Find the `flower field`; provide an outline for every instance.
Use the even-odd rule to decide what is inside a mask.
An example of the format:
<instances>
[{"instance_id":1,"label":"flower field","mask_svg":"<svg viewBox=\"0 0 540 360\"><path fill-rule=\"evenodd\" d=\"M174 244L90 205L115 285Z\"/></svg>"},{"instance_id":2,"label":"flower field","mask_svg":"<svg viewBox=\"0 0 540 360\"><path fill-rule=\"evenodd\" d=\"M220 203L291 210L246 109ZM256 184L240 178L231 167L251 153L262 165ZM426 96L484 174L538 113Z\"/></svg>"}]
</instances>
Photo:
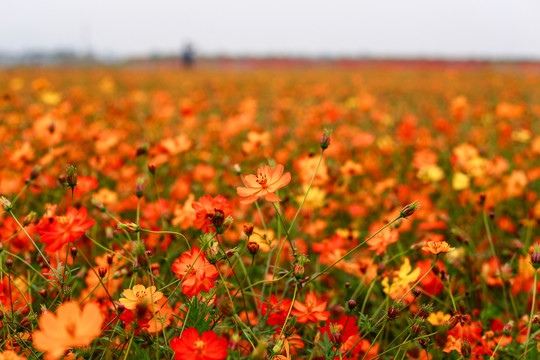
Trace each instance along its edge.
<instances>
[{"instance_id":1,"label":"flower field","mask_svg":"<svg viewBox=\"0 0 540 360\"><path fill-rule=\"evenodd\" d=\"M0 359L149 359L208 360L241 359L299 360L362 359L540 359L540 312L537 274L540 258L540 65L455 65L427 67L403 64L373 64L359 66L218 70L212 68L183 71L167 68L18 68L0 70L0 275Z\"/></svg>"}]
</instances>

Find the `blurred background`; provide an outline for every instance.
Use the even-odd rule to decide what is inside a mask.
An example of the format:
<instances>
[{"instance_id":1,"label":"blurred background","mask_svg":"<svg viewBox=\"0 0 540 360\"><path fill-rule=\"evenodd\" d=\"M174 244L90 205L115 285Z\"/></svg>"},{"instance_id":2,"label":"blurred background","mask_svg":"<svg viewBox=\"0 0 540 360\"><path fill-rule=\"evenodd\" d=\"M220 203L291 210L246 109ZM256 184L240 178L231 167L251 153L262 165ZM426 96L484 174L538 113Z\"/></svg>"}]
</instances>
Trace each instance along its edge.
<instances>
[{"instance_id":1,"label":"blurred background","mask_svg":"<svg viewBox=\"0 0 540 360\"><path fill-rule=\"evenodd\" d=\"M0 65L75 63L137 63L188 64L196 59L198 65L215 60L270 59L290 59L316 61L333 61L339 59L415 59L513 61L540 61L540 1L461 0L445 1L424 0L394 1L389 0L363 1L274 0L265 2L248 0L151 1L101 0L82 2L67 0L29 1L0 0Z\"/></svg>"}]
</instances>

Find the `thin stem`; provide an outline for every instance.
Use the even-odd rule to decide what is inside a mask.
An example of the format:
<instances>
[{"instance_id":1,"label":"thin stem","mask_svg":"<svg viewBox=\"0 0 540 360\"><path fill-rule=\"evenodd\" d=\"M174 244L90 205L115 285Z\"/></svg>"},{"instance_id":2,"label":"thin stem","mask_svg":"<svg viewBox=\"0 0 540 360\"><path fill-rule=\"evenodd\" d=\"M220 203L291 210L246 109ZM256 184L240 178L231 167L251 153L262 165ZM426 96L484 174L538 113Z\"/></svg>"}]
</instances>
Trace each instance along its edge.
<instances>
[{"instance_id":1,"label":"thin stem","mask_svg":"<svg viewBox=\"0 0 540 360\"><path fill-rule=\"evenodd\" d=\"M538 270L535 268L534 280L533 285L533 296L530 315L529 322L526 339L525 348L523 355L523 359L526 359L530 337L530 334L533 320L533 316L535 308L536 295L537 289L537 282Z\"/></svg>"},{"instance_id":2,"label":"thin stem","mask_svg":"<svg viewBox=\"0 0 540 360\"><path fill-rule=\"evenodd\" d=\"M295 302L298 288L298 284L296 281L295 286L294 292L293 294L293 298L289 309L284 323L279 334L278 339L281 339L281 337L288 321L293 307Z\"/></svg>"},{"instance_id":3,"label":"thin stem","mask_svg":"<svg viewBox=\"0 0 540 360\"><path fill-rule=\"evenodd\" d=\"M351 250L341 257L341 258L337 260L331 265L327 267L318 273L308 280L305 284L306 284L316 279L328 271L332 268L338 263L345 258L357 250L363 245L377 235L382 231L400 219L401 219L401 215L400 215L382 227L369 237L361 243L356 246Z\"/></svg>"}]
</instances>

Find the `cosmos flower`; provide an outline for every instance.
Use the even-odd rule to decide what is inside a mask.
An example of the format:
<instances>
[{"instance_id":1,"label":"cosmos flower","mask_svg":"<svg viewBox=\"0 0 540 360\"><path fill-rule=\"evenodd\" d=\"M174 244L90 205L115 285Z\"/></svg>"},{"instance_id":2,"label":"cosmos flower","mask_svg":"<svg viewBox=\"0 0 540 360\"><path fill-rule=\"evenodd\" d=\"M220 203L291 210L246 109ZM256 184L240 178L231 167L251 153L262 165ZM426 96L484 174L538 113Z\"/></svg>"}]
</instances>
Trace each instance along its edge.
<instances>
[{"instance_id":1,"label":"cosmos flower","mask_svg":"<svg viewBox=\"0 0 540 360\"><path fill-rule=\"evenodd\" d=\"M431 240L433 241L428 241L422 248L423 251L430 253L434 255L437 255L441 253L445 253L455 249L455 248L450 246L446 241L442 240L437 241Z\"/></svg>"},{"instance_id":2,"label":"cosmos flower","mask_svg":"<svg viewBox=\"0 0 540 360\"><path fill-rule=\"evenodd\" d=\"M203 195L198 201L193 203L192 206L196 213L195 215L195 219L193 223L196 228L201 230L205 233L207 233L214 230L213 224L212 220L214 215L218 210L223 212L224 219L230 215L232 210L226 198L220 195L213 198L209 195Z\"/></svg>"},{"instance_id":3,"label":"cosmos flower","mask_svg":"<svg viewBox=\"0 0 540 360\"><path fill-rule=\"evenodd\" d=\"M152 286L147 288L143 285L138 284L131 289L127 289L122 292L123 298L119 299L119 302L124 305L126 309L132 310L136 308L138 305L147 306L153 302L155 303L163 297L163 292L156 292L156 287Z\"/></svg>"},{"instance_id":4,"label":"cosmos flower","mask_svg":"<svg viewBox=\"0 0 540 360\"><path fill-rule=\"evenodd\" d=\"M183 332L181 337L176 337L171 340L171 347L175 352L174 359L179 360L224 360L227 356L227 340L223 338L218 338L217 334L212 331L206 331L201 336L195 328L186 328Z\"/></svg>"},{"instance_id":5,"label":"cosmos flower","mask_svg":"<svg viewBox=\"0 0 540 360\"><path fill-rule=\"evenodd\" d=\"M88 346L94 339L100 335L104 317L98 305L94 303L87 303L81 311L78 302L72 301L61 304L58 308L55 315L49 311L45 312L39 319L39 330L35 330L33 334L33 342L36 349L47 353L46 359L59 359L67 349Z\"/></svg>"},{"instance_id":6,"label":"cosmos flower","mask_svg":"<svg viewBox=\"0 0 540 360\"><path fill-rule=\"evenodd\" d=\"M69 207L65 215L62 216L56 215L49 217L44 217L36 227L37 232L40 236L40 241L46 244L45 250L52 252L59 250L63 245L77 240L84 235L86 231L94 226L96 222L92 219L87 219L88 213L87 209L84 206L77 210L75 207Z\"/></svg>"},{"instance_id":7,"label":"cosmos flower","mask_svg":"<svg viewBox=\"0 0 540 360\"><path fill-rule=\"evenodd\" d=\"M296 300L293 306L294 310L292 311L292 315L297 316L297 321L300 323L306 323L310 321L317 323L319 322L328 320L330 315L330 311L326 311L327 303L326 301L319 301L316 294L310 291L306 297L304 303Z\"/></svg>"},{"instance_id":8,"label":"cosmos flower","mask_svg":"<svg viewBox=\"0 0 540 360\"><path fill-rule=\"evenodd\" d=\"M241 204L246 205L252 204L261 197L263 197L270 202L278 202L282 200L274 193L279 189L287 185L291 181L291 176L289 172L283 174L284 170L283 165L279 164L273 169L267 165L257 169L257 175L248 175L244 177L244 180L246 187L237 187L237 191L238 195L246 199L241 200Z\"/></svg>"},{"instance_id":9,"label":"cosmos flower","mask_svg":"<svg viewBox=\"0 0 540 360\"><path fill-rule=\"evenodd\" d=\"M175 260L172 266L172 270L179 279L183 279L182 285L182 293L189 296L193 296L198 294L202 291L207 292L214 287L214 279L218 277L217 269L207 260L205 256L198 247L192 247L190 251L184 252L179 258Z\"/></svg>"}]
</instances>

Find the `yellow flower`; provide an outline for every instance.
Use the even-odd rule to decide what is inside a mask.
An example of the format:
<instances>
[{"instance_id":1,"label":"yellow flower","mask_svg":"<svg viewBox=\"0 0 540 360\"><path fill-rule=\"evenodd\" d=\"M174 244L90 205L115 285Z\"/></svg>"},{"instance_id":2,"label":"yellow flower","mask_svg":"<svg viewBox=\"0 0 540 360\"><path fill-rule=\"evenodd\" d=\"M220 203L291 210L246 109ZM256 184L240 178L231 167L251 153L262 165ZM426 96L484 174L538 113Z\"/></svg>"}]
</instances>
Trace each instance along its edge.
<instances>
[{"instance_id":1,"label":"yellow flower","mask_svg":"<svg viewBox=\"0 0 540 360\"><path fill-rule=\"evenodd\" d=\"M395 270L392 284L389 283L389 278L387 277L384 278L381 283L383 286L383 291L387 294L394 298L398 297L405 293L408 289L409 285L416 281L421 272L419 268L412 270L409 259L405 258L403 264L397 272Z\"/></svg>"},{"instance_id":2,"label":"yellow flower","mask_svg":"<svg viewBox=\"0 0 540 360\"><path fill-rule=\"evenodd\" d=\"M458 172L454 174L452 182L452 186L454 190L460 191L469 188L470 184L470 180L469 176L461 172Z\"/></svg>"},{"instance_id":3,"label":"yellow flower","mask_svg":"<svg viewBox=\"0 0 540 360\"><path fill-rule=\"evenodd\" d=\"M132 290L131 289L127 289L123 291L124 298L119 299L119 302L127 309L133 310L140 304L146 306L161 299L163 296L163 292L156 292L156 287L154 286L147 288L143 285L138 284L134 286Z\"/></svg>"},{"instance_id":4,"label":"yellow flower","mask_svg":"<svg viewBox=\"0 0 540 360\"><path fill-rule=\"evenodd\" d=\"M446 314L441 311L437 311L439 312L434 312L430 314L427 320L431 325L435 326L439 326L445 323L449 320L451 316L450 314Z\"/></svg>"},{"instance_id":5,"label":"yellow flower","mask_svg":"<svg viewBox=\"0 0 540 360\"><path fill-rule=\"evenodd\" d=\"M307 210L315 210L324 206L325 201L326 197L326 192L322 188L316 187L312 187L309 192L305 202L303 208ZM298 195L295 200L300 204L304 198L306 192L308 188L308 185L302 185L302 191L303 189L302 195Z\"/></svg>"}]
</instances>

